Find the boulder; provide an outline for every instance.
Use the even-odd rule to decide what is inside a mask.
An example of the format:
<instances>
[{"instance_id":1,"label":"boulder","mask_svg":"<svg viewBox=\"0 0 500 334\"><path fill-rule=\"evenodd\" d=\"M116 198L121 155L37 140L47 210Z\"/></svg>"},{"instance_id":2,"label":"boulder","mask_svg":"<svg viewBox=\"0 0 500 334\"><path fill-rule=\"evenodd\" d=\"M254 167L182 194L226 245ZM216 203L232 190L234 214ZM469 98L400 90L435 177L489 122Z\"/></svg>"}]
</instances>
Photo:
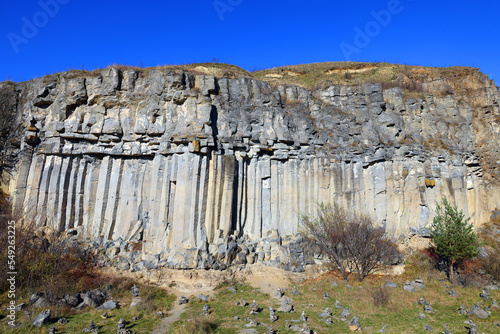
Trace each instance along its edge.
<instances>
[{"instance_id":1,"label":"boulder","mask_svg":"<svg viewBox=\"0 0 500 334\"><path fill-rule=\"evenodd\" d=\"M414 286L409 283L409 281L407 281L403 287L403 290L411 292L415 292L416 290Z\"/></svg>"},{"instance_id":2,"label":"boulder","mask_svg":"<svg viewBox=\"0 0 500 334\"><path fill-rule=\"evenodd\" d=\"M384 284L385 287L391 288L395 288L397 287L397 283L389 282L391 281L386 281Z\"/></svg>"},{"instance_id":3,"label":"boulder","mask_svg":"<svg viewBox=\"0 0 500 334\"><path fill-rule=\"evenodd\" d=\"M142 298L140 297L133 297L130 305L130 308L133 308L137 306L142 303Z\"/></svg>"},{"instance_id":4,"label":"boulder","mask_svg":"<svg viewBox=\"0 0 500 334\"><path fill-rule=\"evenodd\" d=\"M318 316L321 318L328 318L332 316L332 313L331 313L329 308L327 308L321 312Z\"/></svg>"},{"instance_id":5,"label":"boulder","mask_svg":"<svg viewBox=\"0 0 500 334\"><path fill-rule=\"evenodd\" d=\"M99 310L112 310L116 308L117 306L116 302L112 300L109 300L107 301L97 308Z\"/></svg>"},{"instance_id":6,"label":"boulder","mask_svg":"<svg viewBox=\"0 0 500 334\"><path fill-rule=\"evenodd\" d=\"M51 313L50 309L47 309L39 314L32 322L32 325L36 327L39 327L45 324L49 321Z\"/></svg>"},{"instance_id":7,"label":"boulder","mask_svg":"<svg viewBox=\"0 0 500 334\"><path fill-rule=\"evenodd\" d=\"M344 308L346 309L343 309L339 316L341 320L346 321L347 319L351 314L351 313L348 308Z\"/></svg>"},{"instance_id":8,"label":"boulder","mask_svg":"<svg viewBox=\"0 0 500 334\"><path fill-rule=\"evenodd\" d=\"M472 306L471 310L470 311L470 315L473 315L481 319L488 319L489 315L485 310L480 307L478 302L476 305Z\"/></svg>"},{"instance_id":9,"label":"boulder","mask_svg":"<svg viewBox=\"0 0 500 334\"><path fill-rule=\"evenodd\" d=\"M355 316L350 320L349 327L350 329L354 331L361 331L362 329L362 327L357 316Z\"/></svg>"},{"instance_id":10,"label":"boulder","mask_svg":"<svg viewBox=\"0 0 500 334\"><path fill-rule=\"evenodd\" d=\"M81 331L88 333L93 333L98 332L96 331L100 328L97 326L91 321L89 325Z\"/></svg>"},{"instance_id":11,"label":"boulder","mask_svg":"<svg viewBox=\"0 0 500 334\"><path fill-rule=\"evenodd\" d=\"M79 305L83 301L80 295L81 294L67 294L64 299L65 299L67 304L70 306L75 307Z\"/></svg>"},{"instance_id":12,"label":"boulder","mask_svg":"<svg viewBox=\"0 0 500 334\"><path fill-rule=\"evenodd\" d=\"M86 306L93 307L95 308L98 307L104 303L106 295L102 290L98 289L94 289L94 290L86 292L84 296L83 300Z\"/></svg>"},{"instance_id":13,"label":"boulder","mask_svg":"<svg viewBox=\"0 0 500 334\"><path fill-rule=\"evenodd\" d=\"M291 300L285 297L285 298L282 303L282 311L285 313L289 313L293 312L293 306Z\"/></svg>"},{"instance_id":14,"label":"boulder","mask_svg":"<svg viewBox=\"0 0 500 334\"><path fill-rule=\"evenodd\" d=\"M201 294L196 297L200 300L207 302L209 301L209 297L205 295Z\"/></svg>"},{"instance_id":15,"label":"boulder","mask_svg":"<svg viewBox=\"0 0 500 334\"><path fill-rule=\"evenodd\" d=\"M44 308L49 306L49 304L48 300L44 297L39 297L41 298L36 299L35 303L34 301L33 307L38 308Z\"/></svg>"}]
</instances>

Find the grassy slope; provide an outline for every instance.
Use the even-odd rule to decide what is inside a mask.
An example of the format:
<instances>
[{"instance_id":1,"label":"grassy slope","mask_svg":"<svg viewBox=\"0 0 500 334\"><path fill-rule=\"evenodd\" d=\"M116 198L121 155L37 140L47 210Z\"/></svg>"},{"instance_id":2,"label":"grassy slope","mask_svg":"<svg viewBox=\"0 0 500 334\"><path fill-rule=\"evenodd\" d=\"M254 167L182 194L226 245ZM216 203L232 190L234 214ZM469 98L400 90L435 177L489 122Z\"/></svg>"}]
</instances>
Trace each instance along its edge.
<instances>
[{"instance_id":1,"label":"grassy slope","mask_svg":"<svg viewBox=\"0 0 500 334\"><path fill-rule=\"evenodd\" d=\"M320 333L351 333L348 323L333 319L333 326L328 326L319 320L318 314L328 306L334 317L338 317L341 311L333 306L338 299L344 307L348 306L353 316L358 316L365 333L377 333L383 324L387 324L386 333L429 333L422 329L429 323L433 328L432 333L441 333L444 329L444 324L448 325L452 333L465 333L464 321L471 319L478 325L479 332L490 333L500 332L500 328L496 325L500 320L500 310L493 310L489 319L483 320L473 317L469 318L456 312L463 303L468 309L481 299L479 298L480 288L472 288L454 287L458 294L456 298L449 296L446 290L450 287L441 273L433 272L424 278L425 289L412 293L403 290L402 287L406 279L416 279L416 275L410 273L400 277L373 277L361 283L352 282L353 288L348 288L341 280L336 288L331 285L336 278L331 275L325 275L316 279L297 285L300 294L294 297L289 291L285 295L294 300L295 313L286 314L281 312L275 312L279 319L271 326L280 333L296 333L292 330L285 330L285 320L298 319L303 310L308 318L308 327ZM256 328L259 333L265 333L270 324L268 307L271 306L276 310L280 305L277 300L243 283L235 283L239 291L235 294L226 289L227 285L219 289L214 299L208 302L213 312L208 316L200 316L204 302L194 300L190 303L187 310L171 329L171 333L195 333L203 322L217 325L216 333L234 333L241 329L249 322L243 319L249 317L255 319L262 324ZM372 295L387 279L399 284L397 288L387 290L390 297L387 306L376 306ZM234 305L235 301L244 299L250 304L254 298L264 311L257 315L249 315L249 308ZM437 312L432 314L426 314L426 318L422 320L418 319L419 312L423 312L423 305L416 303L422 296ZM492 299L500 299L500 291L492 291ZM323 299L324 290L329 292L331 299ZM482 301L483 307L491 305L491 301ZM303 322L289 322L293 324L301 326ZM240 318L236 321L232 318L236 315ZM204 333L210 331L198 331Z\"/></svg>"},{"instance_id":2,"label":"grassy slope","mask_svg":"<svg viewBox=\"0 0 500 334\"><path fill-rule=\"evenodd\" d=\"M39 313L48 308L38 309L32 309L32 316L25 316L22 311L17 313L16 320L24 324L20 327L13 330L7 324L8 319L6 318L7 312L1 309L0 314L0 333L15 333L21 334L28 333L43 334L47 333L49 327L55 326L58 334L66 334L81 333L83 329L87 327L92 320L96 326L100 326L99 334L116 334L118 321L121 317L130 322L127 328L138 334L146 334L151 333L153 329L157 327L161 319L156 316L156 312L160 310L166 314L172 307L175 300L175 296L167 293L161 288L145 286L138 284L140 295L143 300L141 305L131 310L129 306L132 298L130 289L133 283L131 280L123 278L122 280L114 278L115 283L108 292L109 296L107 300L112 299L119 302L119 308L114 310L107 311L109 317L106 320L100 317L106 311L100 311L87 307L81 311L74 311L69 308L51 307L51 318L50 323L39 328L31 326L31 322ZM58 324L57 321L60 317L66 317L69 321L64 325ZM0 297L2 305L8 305L8 300L6 294ZM24 302L28 305L27 298L18 299L18 304ZM132 322L129 321L135 316L139 316L139 320Z\"/></svg>"}]
</instances>

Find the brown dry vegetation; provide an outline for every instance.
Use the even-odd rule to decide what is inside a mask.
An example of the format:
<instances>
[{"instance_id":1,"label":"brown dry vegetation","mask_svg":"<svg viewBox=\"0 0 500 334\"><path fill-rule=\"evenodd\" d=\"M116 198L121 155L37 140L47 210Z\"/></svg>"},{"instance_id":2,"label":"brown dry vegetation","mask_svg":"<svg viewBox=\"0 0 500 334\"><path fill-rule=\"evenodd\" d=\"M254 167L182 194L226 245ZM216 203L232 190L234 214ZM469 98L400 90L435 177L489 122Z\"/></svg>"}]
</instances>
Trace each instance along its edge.
<instances>
[{"instance_id":1,"label":"brown dry vegetation","mask_svg":"<svg viewBox=\"0 0 500 334\"><path fill-rule=\"evenodd\" d=\"M302 322L296 322L303 310L308 318L307 326L318 333L350 333L349 321L343 322L337 318L342 310L335 308L335 301L339 300L343 307L348 307L353 316L358 316L364 333L377 333L385 323L388 333L425 333L424 324L431 324L434 328L432 333L442 332L444 324L448 324L452 333L465 333L463 321L472 319L478 326L479 332L492 333L497 331L500 311L493 308L489 319L485 320L458 314L458 308L462 304L469 308L480 300L479 295L481 288L455 286L458 297L451 297L447 292L451 287L443 273L427 266L429 262L424 258L425 254L420 254L417 263L409 257L407 267L411 268L401 276L391 277L380 275L371 275L362 282L353 282L349 285L339 281L340 277L333 272L327 273L300 283L291 283L288 288L284 287L285 297L293 299L294 313L279 312L280 300L242 282L233 281L216 288L216 293L210 301L211 314L206 317L200 316L201 310L205 302L194 300L187 305L187 310L173 326L171 333L188 333L193 332L210 333L212 329L204 330L196 324L203 322L218 325L214 333L234 333L243 328L249 322L248 317L256 320L261 324L255 329L262 334L269 325L280 333L295 333L295 329L286 329L285 325L287 321L292 325L297 324L297 328L302 327ZM425 287L413 293L401 289L406 280L414 280L418 275L424 279ZM263 309L261 313L250 315L247 307L235 306L235 300L254 300ZM437 311L433 313L426 313L426 319L418 319L418 314L423 311L423 305L417 302L421 296ZM329 326L317 316L328 306L332 315L333 325ZM268 307L270 306L277 311L278 320L270 325ZM397 284L396 288L383 287L388 280ZM298 295L293 295L289 292L294 285L298 290ZM236 287L237 293L230 292L226 288L231 285ZM481 306L485 307L491 305L491 301L481 301ZM498 299L498 291L492 291L492 299ZM329 300L323 297L324 290L330 294ZM331 285L335 280L339 283Z\"/></svg>"},{"instance_id":2,"label":"brown dry vegetation","mask_svg":"<svg viewBox=\"0 0 500 334\"><path fill-rule=\"evenodd\" d=\"M311 89L337 84L348 85L357 85L371 82L381 83L384 89L400 87L408 97L416 97L421 98L428 94L441 95L448 95L453 93L454 89L461 88L452 83L439 91L426 91L423 83L446 78L450 81L459 81L459 86L464 83L459 79L464 77L473 78L482 82L488 78L480 73L479 69L471 67L434 67L412 66L399 64L351 62L329 62L292 65L260 70L247 71L235 65L216 62L199 63L176 65L167 65L152 67L145 67L116 64L111 65L105 68L117 68L121 70L134 69L142 76L147 76L150 70L159 70L184 71L194 74L209 74L219 77L235 78L244 77L266 81L275 86L280 84L295 85ZM102 69L97 69L90 71L78 69L69 69L68 71L46 76L46 80L50 80L52 76L68 78L73 78L83 76L100 76Z\"/></svg>"},{"instance_id":3,"label":"brown dry vegetation","mask_svg":"<svg viewBox=\"0 0 500 334\"><path fill-rule=\"evenodd\" d=\"M376 228L372 220L369 216L350 211L335 203L331 204L319 203L316 215L312 217L306 215L301 217L304 235L309 237L321 250L333 268L338 268L343 278L347 280L351 273L356 273L359 281L361 281L370 274L399 259L400 255L396 245L389 238L384 228L380 227Z\"/></svg>"},{"instance_id":4,"label":"brown dry vegetation","mask_svg":"<svg viewBox=\"0 0 500 334\"><path fill-rule=\"evenodd\" d=\"M0 295L9 289L9 284L6 280L8 271L17 271L16 288L26 296L35 292L44 292L50 301L55 302L56 298L68 293L73 293L90 288L94 288L101 285L105 279L99 276L95 270L95 265L91 253L82 249L77 245L71 245L61 240L53 239L51 240L41 232L36 230L33 225L28 222L22 223L21 217L12 217L10 204L7 200L8 196L0 190L0 206L1 214L0 227L1 231L7 231L7 226L10 221L16 222L15 237L15 256L10 258L7 252L8 240L7 232L0 234L0 274ZM14 270L8 270L8 260L16 261Z\"/></svg>"},{"instance_id":5,"label":"brown dry vegetation","mask_svg":"<svg viewBox=\"0 0 500 334\"><path fill-rule=\"evenodd\" d=\"M489 257L482 259L482 264L484 268L488 273L492 275L495 280L500 281L500 215L493 215L492 219L487 223L483 226L480 232L480 237L485 243L485 249Z\"/></svg>"}]
</instances>

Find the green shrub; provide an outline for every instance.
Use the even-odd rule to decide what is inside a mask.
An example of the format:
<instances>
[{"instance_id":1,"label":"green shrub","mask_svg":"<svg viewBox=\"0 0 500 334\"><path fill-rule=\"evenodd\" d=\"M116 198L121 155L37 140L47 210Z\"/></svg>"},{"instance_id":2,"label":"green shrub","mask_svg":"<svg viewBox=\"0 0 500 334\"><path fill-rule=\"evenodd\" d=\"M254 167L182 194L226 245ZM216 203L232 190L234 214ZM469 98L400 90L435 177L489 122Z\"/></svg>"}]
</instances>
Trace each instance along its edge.
<instances>
[{"instance_id":1,"label":"green shrub","mask_svg":"<svg viewBox=\"0 0 500 334\"><path fill-rule=\"evenodd\" d=\"M442 206L437 204L436 214L430 229L432 238L437 254L446 258L449 266L450 274L450 281L455 282L453 267L457 261L474 258L478 255L480 243L478 241L478 237L474 230L473 225L469 223L470 218L466 218L462 210L458 211L457 206L451 206L448 202L446 198L442 198Z\"/></svg>"}]
</instances>

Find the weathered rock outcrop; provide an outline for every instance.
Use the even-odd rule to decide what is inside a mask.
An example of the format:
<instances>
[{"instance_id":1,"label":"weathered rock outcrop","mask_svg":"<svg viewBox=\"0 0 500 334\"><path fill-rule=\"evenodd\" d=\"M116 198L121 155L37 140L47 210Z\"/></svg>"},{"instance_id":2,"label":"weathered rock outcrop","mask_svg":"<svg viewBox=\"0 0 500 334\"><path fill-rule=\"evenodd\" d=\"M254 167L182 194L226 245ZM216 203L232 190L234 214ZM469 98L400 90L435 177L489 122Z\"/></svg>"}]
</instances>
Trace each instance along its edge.
<instances>
[{"instance_id":1,"label":"weathered rock outcrop","mask_svg":"<svg viewBox=\"0 0 500 334\"><path fill-rule=\"evenodd\" d=\"M427 90L437 92L410 98L399 88L383 90L380 84L368 83L352 86L334 85L311 90L295 86L279 85L247 78L229 79L166 69L139 70L110 68L101 72L54 75L15 85L3 84L0 89L14 95L17 103L8 105L24 127L21 146L10 148L9 155L17 155L18 161L8 184L15 210L39 226L49 226L60 232L76 227L80 238L142 241L145 253L158 254L175 262L186 250L216 254L227 235L242 236L250 241L273 238L296 234L299 229L299 214L313 213L318 201L334 201L371 215L398 239L416 233L425 234L425 228L432 220L435 203L443 196L458 204L476 225L487 221L493 209L500 206L499 172L500 168L500 94L494 83L476 71L459 78L440 78L454 91L440 92L442 83L427 79Z\"/></svg>"}]
</instances>

